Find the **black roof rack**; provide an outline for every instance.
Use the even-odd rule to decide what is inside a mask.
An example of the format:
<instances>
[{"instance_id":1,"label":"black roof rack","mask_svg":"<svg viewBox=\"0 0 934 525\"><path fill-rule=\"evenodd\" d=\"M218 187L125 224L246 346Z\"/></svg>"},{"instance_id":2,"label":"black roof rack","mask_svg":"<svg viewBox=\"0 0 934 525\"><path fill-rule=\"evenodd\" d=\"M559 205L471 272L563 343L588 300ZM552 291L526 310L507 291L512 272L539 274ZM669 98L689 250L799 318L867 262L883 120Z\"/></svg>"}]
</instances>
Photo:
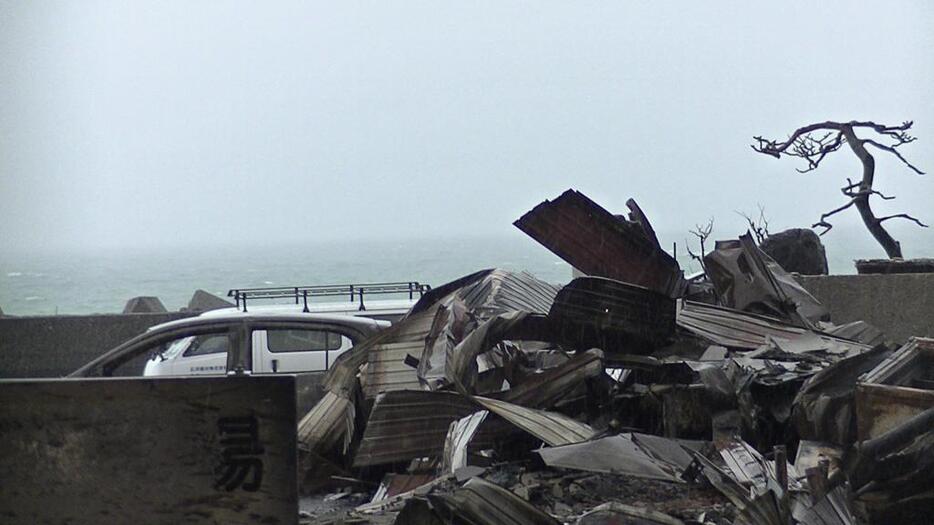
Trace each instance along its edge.
<instances>
[{"instance_id":1,"label":"black roof rack","mask_svg":"<svg viewBox=\"0 0 934 525\"><path fill-rule=\"evenodd\" d=\"M270 299L294 299L295 304L304 304L303 312L308 312L308 298L325 297L348 296L351 303L357 300L361 311L366 310L364 303L364 295L389 294L407 294L410 300L415 298L416 293L420 297L432 288L428 285L413 281L408 282L396 282L324 285L233 289L229 290L227 296L235 299L237 308L242 307L243 311L247 312L247 300Z\"/></svg>"}]
</instances>

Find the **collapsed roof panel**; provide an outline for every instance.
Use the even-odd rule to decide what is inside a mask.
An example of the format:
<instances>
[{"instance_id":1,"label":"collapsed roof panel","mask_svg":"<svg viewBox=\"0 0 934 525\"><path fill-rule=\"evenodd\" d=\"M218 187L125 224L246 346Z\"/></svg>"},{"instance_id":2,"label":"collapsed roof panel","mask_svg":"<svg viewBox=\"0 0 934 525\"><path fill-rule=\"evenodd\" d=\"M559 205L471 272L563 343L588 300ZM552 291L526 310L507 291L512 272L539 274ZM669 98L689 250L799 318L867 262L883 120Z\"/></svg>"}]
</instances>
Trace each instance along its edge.
<instances>
[{"instance_id":1,"label":"collapsed roof panel","mask_svg":"<svg viewBox=\"0 0 934 525\"><path fill-rule=\"evenodd\" d=\"M610 213L578 191L568 190L556 199L543 202L515 221L514 225L574 267L588 275L605 277L645 287L672 297L680 296L684 286L682 273L675 259L659 248L653 235L648 234L640 223L627 221ZM640 209L636 216L645 219Z\"/></svg>"}]
</instances>

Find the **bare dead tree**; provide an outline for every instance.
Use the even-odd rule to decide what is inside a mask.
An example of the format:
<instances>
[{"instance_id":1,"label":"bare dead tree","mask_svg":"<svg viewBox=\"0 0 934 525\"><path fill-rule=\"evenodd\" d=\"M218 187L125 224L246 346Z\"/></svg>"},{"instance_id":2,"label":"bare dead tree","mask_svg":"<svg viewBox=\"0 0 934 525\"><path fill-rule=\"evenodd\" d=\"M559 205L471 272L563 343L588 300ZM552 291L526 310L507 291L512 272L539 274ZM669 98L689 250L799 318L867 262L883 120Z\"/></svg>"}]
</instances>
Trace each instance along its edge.
<instances>
[{"instance_id":1,"label":"bare dead tree","mask_svg":"<svg viewBox=\"0 0 934 525\"><path fill-rule=\"evenodd\" d=\"M708 221L706 225L696 224L695 229L688 232L698 238L700 246L700 256L691 251L690 245L686 240L685 243L689 256L700 264L701 268L706 272L706 269L703 260L706 252L705 243L713 231L714 219L712 216Z\"/></svg>"},{"instance_id":2,"label":"bare dead tree","mask_svg":"<svg viewBox=\"0 0 934 525\"><path fill-rule=\"evenodd\" d=\"M768 220L765 215L764 208L761 204L757 204L759 212L758 219L754 219L749 215L744 212L736 211L736 213L743 217L747 222L750 230L756 238L757 244L761 244L769 235L768 229L769 225Z\"/></svg>"},{"instance_id":3,"label":"bare dead tree","mask_svg":"<svg viewBox=\"0 0 934 525\"><path fill-rule=\"evenodd\" d=\"M885 200L894 199L873 189L875 170L875 160L866 147L870 146L893 155L918 175L925 174L905 158L897 148L903 145L913 142L917 139L907 133L914 123L910 120L897 126L889 126L868 121L834 122L829 121L809 125L796 129L785 142L767 139L757 136L753 138L757 142L751 146L755 151L778 158L783 155L801 158L807 162L807 168L797 170L803 174L817 169L826 156L838 150L846 143L862 164L862 177L857 183L847 178L847 185L840 190L849 199L847 203L821 215L820 219L812 227L823 227L822 235L833 227L826 219L854 205L857 209L866 227L885 250L889 258L902 258L901 246L882 225L885 221L893 219L905 219L924 227L928 226L916 218L905 213L881 217L876 217L870 206L870 197L875 195ZM874 132L878 140L867 138L860 138L855 134L857 129Z\"/></svg>"}]
</instances>

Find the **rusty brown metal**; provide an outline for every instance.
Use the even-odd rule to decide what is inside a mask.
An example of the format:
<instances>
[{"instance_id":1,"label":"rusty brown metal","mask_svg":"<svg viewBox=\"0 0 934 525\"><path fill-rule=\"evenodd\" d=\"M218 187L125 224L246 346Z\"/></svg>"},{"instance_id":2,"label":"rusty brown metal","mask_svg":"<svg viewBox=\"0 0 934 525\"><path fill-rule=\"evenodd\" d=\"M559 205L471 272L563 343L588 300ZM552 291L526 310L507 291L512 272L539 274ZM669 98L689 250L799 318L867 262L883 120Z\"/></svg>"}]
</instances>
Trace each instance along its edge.
<instances>
[{"instance_id":1,"label":"rusty brown metal","mask_svg":"<svg viewBox=\"0 0 934 525\"><path fill-rule=\"evenodd\" d=\"M684 282L681 270L674 258L659 248L653 234L648 233L639 223L627 221L610 213L578 191L569 190L552 201L544 201L514 222L515 226L586 275L606 277L648 288L672 297L680 296L684 288Z\"/></svg>"}]
</instances>

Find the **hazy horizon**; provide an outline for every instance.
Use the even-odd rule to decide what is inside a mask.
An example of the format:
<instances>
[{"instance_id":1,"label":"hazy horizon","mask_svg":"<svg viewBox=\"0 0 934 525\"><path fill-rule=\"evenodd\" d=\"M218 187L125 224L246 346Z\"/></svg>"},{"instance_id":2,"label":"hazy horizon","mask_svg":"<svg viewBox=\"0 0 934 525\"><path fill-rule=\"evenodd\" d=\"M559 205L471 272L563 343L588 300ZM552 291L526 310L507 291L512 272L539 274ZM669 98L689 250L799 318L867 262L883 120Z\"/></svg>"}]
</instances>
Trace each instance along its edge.
<instances>
[{"instance_id":1,"label":"hazy horizon","mask_svg":"<svg viewBox=\"0 0 934 525\"><path fill-rule=\"evenodd\" d=\"M900 149L920 168L934 171L934 110L928 93L934 82L934 3L791 2L761 6L724 1L698 4L678 2L576 3L544 2L420 3L230 3L0 2L0 240L5 250L66 252L73 249L298 243L322 240L514 235L511 222L531 207L573 186L618 214L634 196L659 231L684 232L713 216L720 232L742 231L745 221L733 211L754 212L764 205L774 231L813 224L820 214L846 202L838 188L859 175L859 163L848 150L838 151L816 173L798 175L796 159L773 160L749 149L753 135L782 138L798 126L827 119L872 119L891 124L914 119L917 141ZM898 200L874 202L880 214L909 212L930 223L934 183L880 152L876 187ZM839 231L861 228L857 214L850 209L834 218ZM895 238L916 234L914 225L889 222Z\"/></svg>"}]
</instances>

